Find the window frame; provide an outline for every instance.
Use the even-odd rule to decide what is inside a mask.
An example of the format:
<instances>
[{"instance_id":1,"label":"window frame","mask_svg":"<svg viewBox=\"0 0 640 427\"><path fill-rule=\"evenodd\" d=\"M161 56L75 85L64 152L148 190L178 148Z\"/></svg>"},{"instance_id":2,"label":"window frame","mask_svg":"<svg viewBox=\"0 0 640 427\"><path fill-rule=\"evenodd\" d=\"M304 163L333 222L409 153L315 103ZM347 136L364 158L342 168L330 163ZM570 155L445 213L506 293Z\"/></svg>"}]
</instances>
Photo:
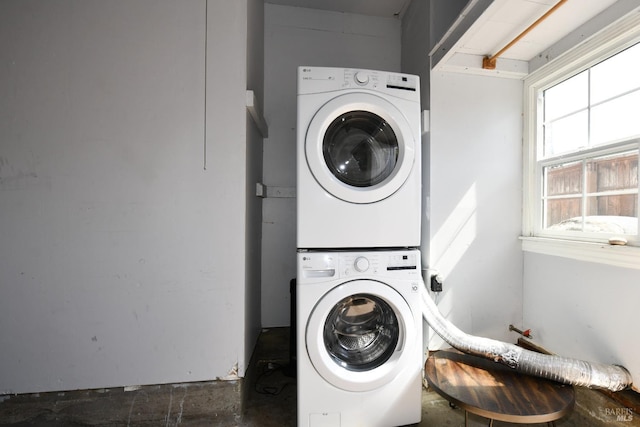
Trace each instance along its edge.
<instances>
[{"instance_id":1,"label":"window frame","mask_svg":"<svg viewBox=\"0 0 640 427\"><path fill-rule=\"evenodd\" d=\"M601 153L603 148L588 149L578 154L572 153L538 161L538 156L543 139L541 129L542 121L537 121L542 109L541 92L591 67L640 41L640 14L635 13L628 16L601 31L556 59L528 75L524 80L523 107L523 203L522 248L527 251L613 265L630 268L640 269L640 239L630 239L629 246L613 246L602 240L604 236L588 236L580 232L572 237L570 233L554 233L541 228L542 203L542 165L556 162L560 159L578 159L590 153ZM613 144L614 148L622 145L638 149L640 145L640 138L620 144Z\"/></svg>"}]
</instances>

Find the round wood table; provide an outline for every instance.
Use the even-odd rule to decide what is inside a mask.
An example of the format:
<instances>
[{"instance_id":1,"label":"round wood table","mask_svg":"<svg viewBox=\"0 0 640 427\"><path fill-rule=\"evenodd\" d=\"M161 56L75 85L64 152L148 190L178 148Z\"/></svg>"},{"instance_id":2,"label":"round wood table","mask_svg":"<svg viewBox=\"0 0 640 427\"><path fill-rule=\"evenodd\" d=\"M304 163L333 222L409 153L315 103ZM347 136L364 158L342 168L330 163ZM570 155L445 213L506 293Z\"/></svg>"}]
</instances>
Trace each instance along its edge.
<instances>
[{"instance_id":1,"label":"round wood table","mask_svg":"<svg viewBox=\"0 0 640 427\"><path fill-rule=\"evenodd\" d=\"M469 412L490 419L489 426L492 426L494 420L515 423L548 423L555 426L555 421L570 413L574 406L575 398L573 387L544 379L519 373L508 367L487 359L462 353L453 349L437 351L429 357L425 365L425 375L429 386L452 404L465 410L465 425L467 425Z\"/></svg>"}]
</instances>

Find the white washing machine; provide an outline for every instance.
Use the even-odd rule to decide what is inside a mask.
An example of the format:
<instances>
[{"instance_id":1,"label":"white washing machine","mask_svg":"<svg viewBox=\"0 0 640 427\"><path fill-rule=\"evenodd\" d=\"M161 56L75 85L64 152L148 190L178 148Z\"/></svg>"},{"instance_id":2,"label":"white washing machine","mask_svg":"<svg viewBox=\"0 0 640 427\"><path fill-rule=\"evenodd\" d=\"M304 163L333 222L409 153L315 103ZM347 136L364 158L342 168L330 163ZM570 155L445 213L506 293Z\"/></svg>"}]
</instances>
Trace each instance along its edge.
<instances>
[{"instance_id":1,"label":"white washing machine","mask_svg":"<svg viewBox=\"0 0 640 427\"><path fill-rule=\"evenodd\" d=\"M379 71L316 67L299 67L298 72L297 166L297 247L311 249L338 248L397 248L418 247L420 243L421 193L421 146L419 77L411 75Z\"/></svg>"},{"instance_id":2,"label":"white washing machine","mask_svg":"<svg viewBox=\"0 0 640 427\"><path fill-rule=\"evenodd\" d=\"M420 255L418 250L398 250L393 251L341 252L313 252L302 251L298 252L296 297L297 303L297 411L298 427L387 427L419 423L421 418L422 338L422 316L420 308Z\"/></svg>"}]
</instances>

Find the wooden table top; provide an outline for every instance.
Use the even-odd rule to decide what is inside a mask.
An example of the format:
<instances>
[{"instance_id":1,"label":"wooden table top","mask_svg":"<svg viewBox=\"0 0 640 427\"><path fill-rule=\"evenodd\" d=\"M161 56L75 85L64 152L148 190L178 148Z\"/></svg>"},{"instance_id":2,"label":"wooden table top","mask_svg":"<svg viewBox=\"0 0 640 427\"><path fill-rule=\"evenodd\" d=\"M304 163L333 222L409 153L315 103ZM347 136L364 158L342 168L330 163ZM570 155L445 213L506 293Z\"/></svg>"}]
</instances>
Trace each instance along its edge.
<instances>
[{"instance_id":1,"label":"wooden table top","mask_svg":"<svg viewBox=\"0 0 640 427\"><path fill-rule=\"evenodd\" d=\"M544 379L519 373L508 367L487 359L462 353L453 349L437 351L429 357L425 365L425 374L428 384L438 393L455 405L477 415L496 420L515 423L543 423L560 419L573 409L575 398L573 387Z\"/></svg>"}]
</instances>

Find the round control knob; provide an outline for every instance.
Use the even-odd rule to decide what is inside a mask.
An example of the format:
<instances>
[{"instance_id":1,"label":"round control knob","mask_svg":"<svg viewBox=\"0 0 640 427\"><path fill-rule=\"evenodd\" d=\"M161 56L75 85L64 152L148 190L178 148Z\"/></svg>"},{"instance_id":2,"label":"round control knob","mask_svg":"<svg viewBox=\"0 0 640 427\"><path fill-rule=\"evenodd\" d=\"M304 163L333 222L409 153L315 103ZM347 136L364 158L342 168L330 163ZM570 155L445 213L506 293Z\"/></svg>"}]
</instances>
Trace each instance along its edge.
<instances>
[{"instance_id":1,"label":"round control knob","mask_svg":"<svg viewBox=\"0 0 640 427\"><path fill-rule=\"evenodd\" d=\"M369 261L367 258L363 257L358 257L357 259L356 257L354 264L354 268L359 272L363 272L367 271L370 265Z\"/></svg>"},{"instance_id":2,"label":"round control knob","mask_svg":"<svg viewBox=\"0 0 640 427\"><path fill-rule=\"evenodd\" d=\"M363 85L367 84L369 80L369 76L364 72L360 71L355 74L355 81L359 84Z\"/></svg>"}]
</instances>

